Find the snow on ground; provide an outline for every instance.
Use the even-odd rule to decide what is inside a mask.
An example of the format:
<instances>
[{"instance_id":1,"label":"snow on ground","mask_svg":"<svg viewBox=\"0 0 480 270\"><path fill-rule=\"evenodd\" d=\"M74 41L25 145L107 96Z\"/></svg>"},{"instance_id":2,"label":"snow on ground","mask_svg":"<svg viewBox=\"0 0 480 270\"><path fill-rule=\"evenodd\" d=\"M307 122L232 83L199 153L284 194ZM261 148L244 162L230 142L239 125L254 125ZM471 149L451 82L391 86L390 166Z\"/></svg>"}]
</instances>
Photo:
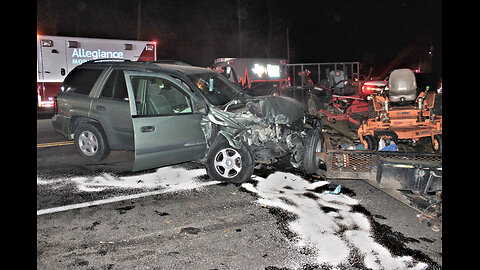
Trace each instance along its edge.
<instances>
[{"instance_id":1,"label":"snow on ground","mask_svg":"<svg viewBox=\"0 0 480 270\"><path fill-rule=\"evenodd\" d=\"M258 203L267 207L280 208L296 216L294 220L289 222L288 226L289 230L297 235L294 241L299 249L313 250L314 263L319 265L336 269L351 266L352 256L356 253L360 255L366 268L377 269L424 269L429 266L424 263L415 263L410 256L395 257L384 247L374 241L371 232L371 226L368 218L359 212L352 212L352 206L360 203L346 195L341 194L336 195L324 190L328 185L328 181L309 182L299 176L282 172L277 172L265 178L254 176L254 180L259 181L256 185L249 183L244 183L242 187L258 196Z\"/></svg>"},{"instance_id":2,"label":"snow on ground","mask_svg":"<svg viewBox=\"0 0 480 270\"><path fill-rule=\"evenodd\" d=\"M255 183L243 183L242 187L258 196L257 202L265 207L279 208L297 217L288 222L288 229L296 235L292 240L299 250L312 250L312 263L327 267L344 269L350 267L353 261L352 257L361 258L365 267L372 269L425 269L428 265L424 263L415 263L411 256L395 257L383 246L373 240L369 219L361 213L352 211L352 206L359 204L357 200L341 193L337 195L329 193L327 181L320 181L312 183L294 174L282 172L276 172L265 178L257 176L252 177ZM38 185L50 184L54 188L73 183L77 185L78 190L86 192L98 192L109 188L132 189L161 189L166 192L192 189L219 183L215 181L205 181L198 178L205 175L205 168L189 170L179 167L163 167L154 172L140 175L118 177L107 173L96 176L66 178L51 180L36 179ZM292 262L292 267L297 268L301 262Z\"/></svg>"},{"instance_id":3,"label":"snow on ground","mask_svg":"<svg viewBox=\"0 0 480 270\"><path fill-rule=\"evenodd\" d=\"M102 191L108 188L131 189L162 189L166 192L173 191L187 190L219 183L218 181L200 181L199 177L206 174L205 168L188 170L180 167L163 167L151 173L131 176L123 176L119 177L106 173L96 176L84 176L51 180L44 180L37 177L37 184L42 184L59 185L71 183L75 183L79 191L90 192L97 192Z\"/></svg>"}]
</instances>

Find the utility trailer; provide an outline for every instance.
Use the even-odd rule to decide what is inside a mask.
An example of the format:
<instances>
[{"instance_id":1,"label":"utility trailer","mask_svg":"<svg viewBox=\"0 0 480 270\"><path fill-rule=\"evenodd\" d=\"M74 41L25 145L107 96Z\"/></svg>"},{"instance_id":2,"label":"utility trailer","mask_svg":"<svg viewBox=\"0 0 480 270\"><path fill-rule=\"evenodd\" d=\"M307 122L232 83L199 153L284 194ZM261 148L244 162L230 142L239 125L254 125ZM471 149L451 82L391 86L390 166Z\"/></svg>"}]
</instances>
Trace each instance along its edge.
<instances>
[{"instance_id":1,"label":"utility trailer","mask_svg":"<svg viewBox=\"0 0 480 270\"><path fill-rule=\"evenodd\" d=\"M324 161L325 169L324 176L328 179L339 179L362 180L383 191L400 201L423 213L431 214L434 212L441 214L442 176L442 154L437 154L425 153L382 151L360 150L349 150L337 149L331 144L331 140L334 134L324 129L325 152L317 152L317 157Z\"/></svg>"}]
</instances>

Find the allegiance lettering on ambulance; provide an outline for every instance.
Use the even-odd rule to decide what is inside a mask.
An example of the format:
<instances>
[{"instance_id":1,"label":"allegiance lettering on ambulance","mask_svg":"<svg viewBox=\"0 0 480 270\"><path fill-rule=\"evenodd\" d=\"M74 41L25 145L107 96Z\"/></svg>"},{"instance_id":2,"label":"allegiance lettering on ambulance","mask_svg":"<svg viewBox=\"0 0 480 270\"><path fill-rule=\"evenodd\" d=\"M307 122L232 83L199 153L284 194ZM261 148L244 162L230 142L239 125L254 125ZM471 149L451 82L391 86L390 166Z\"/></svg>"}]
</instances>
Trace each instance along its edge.
<instances>
[{"instance_id":1,"label":"allegiance lettering on ambulance","mask_svg":"<svg viewBox=\"0 0 480 270\"><path fill-rule=\"evenodd\" d=\"M106 58L123 58L124 56L123 52L109 51L95 50L89 51L91 50L79 49L75 48L73 51L72 56L72 63L77 64L79 64L85 61L87 61L91 59ZM86 59L77 59L79 58L88 58Z\"/></svg>"}]
</instances>

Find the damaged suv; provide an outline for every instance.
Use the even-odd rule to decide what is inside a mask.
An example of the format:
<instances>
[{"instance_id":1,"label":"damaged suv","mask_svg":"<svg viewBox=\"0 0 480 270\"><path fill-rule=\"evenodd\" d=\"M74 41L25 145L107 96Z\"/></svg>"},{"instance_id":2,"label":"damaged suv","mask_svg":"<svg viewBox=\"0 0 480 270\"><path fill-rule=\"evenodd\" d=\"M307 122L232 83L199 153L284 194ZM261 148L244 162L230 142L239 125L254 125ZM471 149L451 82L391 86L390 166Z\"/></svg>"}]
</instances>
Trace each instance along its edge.
<instances>
[{"instance_id":1,"label":"damaged suv","mask_svg":"<svg viewBox=\"0 0 480 270\"><path fill-rule=\"evenodd\" d=\"M302 169L308 174L320 173L323 162L316 154L324 151L324 146L320 119L306 114L302 104L291 98L274 96L250 97L221 75L208 69L199 67L142 62L95 60L79 65L67 75L55 99L54 115L52 121L55 130L74 141L74 145L82 157L92 162L98 162L106 158L112 150L130 150L136 152L132 170L136 171L196 160L202 161L210 178L216 180L240 183L246 181L251 177L256 163L273 164L284 158L289 159L293 166Z\"/></svg>"}]
</instances>

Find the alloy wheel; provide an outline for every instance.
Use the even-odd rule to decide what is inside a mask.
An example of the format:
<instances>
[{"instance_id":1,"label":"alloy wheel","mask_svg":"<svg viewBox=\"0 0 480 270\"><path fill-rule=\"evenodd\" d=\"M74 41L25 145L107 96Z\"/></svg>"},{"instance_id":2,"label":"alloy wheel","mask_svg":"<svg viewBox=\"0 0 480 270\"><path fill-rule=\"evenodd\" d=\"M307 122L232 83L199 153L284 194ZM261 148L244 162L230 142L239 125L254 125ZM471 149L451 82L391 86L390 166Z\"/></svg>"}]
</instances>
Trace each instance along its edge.
<instances>
[{"instance_id":1,"label":"alloy wheel","mask_svg":"<svg viewBox=\"0 0 480 270\"><path fill-rule=\"evenodd\" d=\"M216 172L220 175L225 178L232 178L237 176L242 169L242 163L241 156L238 151L232 148L226 148L217 152L214 159L214 165Z\"/></svg>"},{"instance_id":2,"label":"alloy wheel","mask_svg":"<svg viewBox=\"0 0 480 270\"><path fill-rule=\"evenodd\" d=\"M82 153L88 156L91 156L95 155L98 149L98 141L97 137L91 132L89 131L85 131L80 134L78 141L80 149L81 149Z\"/></svg>"}]
</instances>

